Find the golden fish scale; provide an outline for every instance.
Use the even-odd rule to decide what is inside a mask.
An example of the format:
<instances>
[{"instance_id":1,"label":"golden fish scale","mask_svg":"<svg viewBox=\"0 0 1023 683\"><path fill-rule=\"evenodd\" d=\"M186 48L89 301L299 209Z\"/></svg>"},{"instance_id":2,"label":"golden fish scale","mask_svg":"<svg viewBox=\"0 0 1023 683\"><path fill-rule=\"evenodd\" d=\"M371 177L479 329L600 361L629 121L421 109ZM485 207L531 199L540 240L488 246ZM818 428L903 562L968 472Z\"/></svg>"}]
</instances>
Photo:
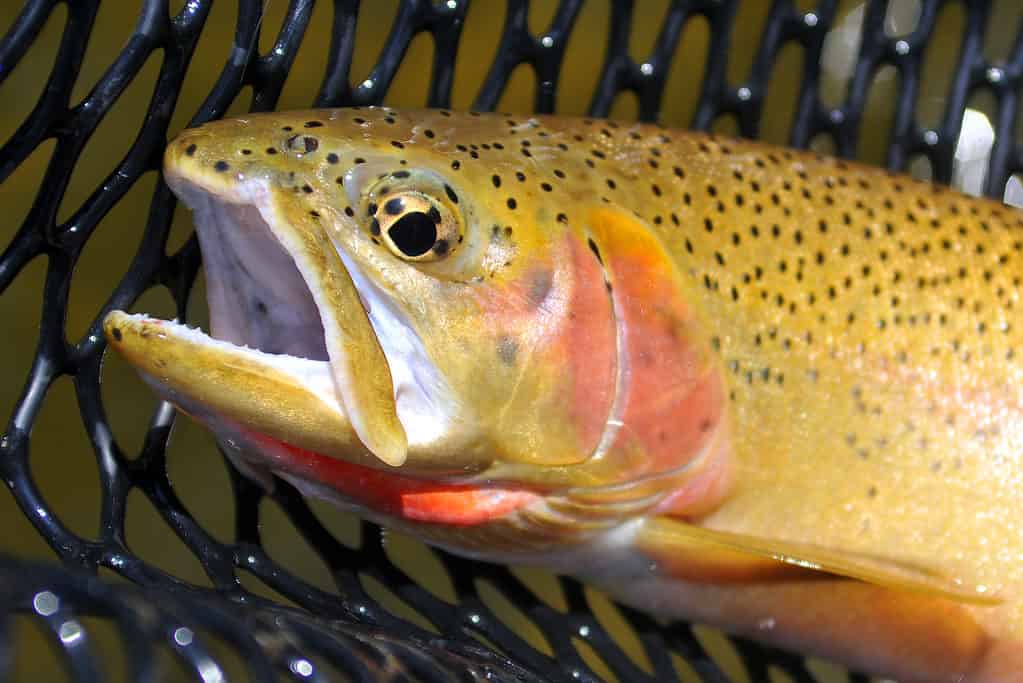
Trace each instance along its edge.
<instances>
[{"instance_id":1,"label":"golden fish scale","mask_svg":"<svg viewBox=\"0 0 1023 683\"><path fill-rule=\"evenodd\" d=\"M276 114L267 127L206 140L233 159L244 142L258 152L277 142L264 136L284 124L319 140L319 160L263 155L260 162L274 170L307 169L314 163L325 188L363 150L438 168L499 224L514 226L516 242L543 242L544 227L559 217L581 225L592 208L605 202L634 213L662 238L690 286L685 296L717 347L729 387L738 476L735 493L704 523L721 529L921 560L1009 598L1001 608L975 610L979 619L998 635L1023 637L1023 547L1019 532L1020 370L1021 326L1012 319L1023 271L1023 218L1015 209L875 169L804 153L649 126L601 121L503 116L457 117L457 127L445 113L370 109ZM513 277L526 265L512 259L510 264L493 264L492 278ZM341 157L338 167L321 161L332 148ZM310 118L323 126L302 129Z\"/></svg>"}]
</instances>

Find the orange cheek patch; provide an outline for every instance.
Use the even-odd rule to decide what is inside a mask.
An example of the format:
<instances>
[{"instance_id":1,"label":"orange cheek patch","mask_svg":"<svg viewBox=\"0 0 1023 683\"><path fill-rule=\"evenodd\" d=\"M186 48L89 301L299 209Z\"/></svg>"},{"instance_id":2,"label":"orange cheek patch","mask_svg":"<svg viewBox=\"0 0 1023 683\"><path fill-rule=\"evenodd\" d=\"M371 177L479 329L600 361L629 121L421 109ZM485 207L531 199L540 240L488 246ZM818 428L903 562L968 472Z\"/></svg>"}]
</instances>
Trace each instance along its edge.
<instances>
[{"instance_id":1,"label":"orange cheek patch","mask_svg":"<svg viewBox=\"0 0 1023 683\"><path fill-rule=\"evenodd\" d=\"M350 463L318 454L254 432L248 432L246 436L254 442L267 447L260 452L270 459L269 467L331 488L355 503L378 513L413 521L451 525L475 525L495 520L536 501L541 497L530 491L478 485L444 483L409 477Z\"/></svg>"},{"instance_id":2,"label":"orange cheek patch","mask_svg":"<svg viewBox=\"0 0 1023 683\"><path fill-rule=\"evenodd\" d=\"M640 449L647 460L638 474L662 472L685 465L702 452L723 417L726 398L724 380L714 361L709 345L699 334L686 301L679 275L660 242L633 218L616 211L602 210L594 215L593 229L612 282L612 295L619 324L624 331L623 348L627 366L619 415L622 425L615 447L630 450ZM715 456L728 457L730 453L722 453Z\"/></svg>"},{"instance_id":3,"label":"orange cheek patch","mask_svg":"<svg viewBox=\"0 0 1023 683\"><path fill-rule=\"evenodd\" d=\"M611 303L600 262L577 234L567 233L563 239L553 244L550 256L533 264L518 279L481 289L479 303L490 334L495 338L510 333L530 345L531 372L546 373L557 380L551 383L559 388L557 413L570 424L576 440L574 447L583 460L595 450L604 431L614 397L617 350L616 330ZM547 419L555 420L553 412Z\"/></svg>"}]
</instances>

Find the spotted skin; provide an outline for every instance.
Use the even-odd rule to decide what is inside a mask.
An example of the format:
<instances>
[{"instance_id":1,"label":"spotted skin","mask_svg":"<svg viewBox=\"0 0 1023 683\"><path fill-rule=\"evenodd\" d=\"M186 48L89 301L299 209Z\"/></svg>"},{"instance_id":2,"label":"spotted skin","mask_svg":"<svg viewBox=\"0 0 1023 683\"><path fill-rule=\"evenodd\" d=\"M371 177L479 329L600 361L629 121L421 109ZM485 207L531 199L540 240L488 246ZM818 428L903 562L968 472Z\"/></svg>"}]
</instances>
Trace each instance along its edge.
<instances>
[{"instance_id":1,"label":"spotted skin","mask_svg":"<svg viewBox=\"0 0 1023 683\"><path fill-rule=\"evenodd\" d=\"M433 331L430 354L485 426L491 477L506 482L542 461L550 486L610 484L695 467L698 473L659 497L659 513L689 520L705 529L919 560L1005 599L998 607L933 607L980 628L973 640L956 632L962 655L954 664L986 681L977 662L994 637L999 651L1023 636L1023 542L1020 538L1021 366L1023 327L1014 318L1023 274L1023 214L1007 206L854 163L707 135L602 120L396 111L385 108L311 111L213 123L181 136L168 150L168 168L214 183L247 176L269 178L297 212L359 234L367 264L382 262L388 232L373 222L402 212L395 199L366 211L345 192L351 170L365 166L397 183L425 167L441 179L448 210L468 215L465 232L426 252L428 280L387 281L393 297L428 303L415 324ZM727 450L703 470L698 456L717 432L727 430ZM630 320L635 339L624 358L610 321ZM837 655L867 664L851 633ZM623 400L619 391L625 368L643 378ZM600 427L617 416L626 418L626 429L615 436ZM602 324L575 323L573 309ZM786 603L766 600L764 609L784 612ZM909 656L905 676L924 670ZM793 625L786 644L807 634ZM713 612L689 607L689 612L714 620Z\"/></svg>"}]
</instances>

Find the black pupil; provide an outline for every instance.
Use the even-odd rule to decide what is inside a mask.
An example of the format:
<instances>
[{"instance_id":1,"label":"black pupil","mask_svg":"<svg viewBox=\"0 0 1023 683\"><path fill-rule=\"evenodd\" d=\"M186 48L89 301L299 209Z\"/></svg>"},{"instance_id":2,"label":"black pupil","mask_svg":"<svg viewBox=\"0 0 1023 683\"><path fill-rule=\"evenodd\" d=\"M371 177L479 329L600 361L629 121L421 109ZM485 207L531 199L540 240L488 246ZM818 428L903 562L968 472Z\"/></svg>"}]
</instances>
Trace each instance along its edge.
<instances>
[{"instance_id":1,"label":"black pupil","mask_svg":"<svg viewBox=\"0 0 1023 683\"><path fill-rule=\"evenodd\" d=\"M395 246L406 256L415 257L426 253L432 248L437 239L437 230L434 221L425 213L416 211L407 213L395 222L388 230L388 235Z\"/></svg>"}]
</instances>

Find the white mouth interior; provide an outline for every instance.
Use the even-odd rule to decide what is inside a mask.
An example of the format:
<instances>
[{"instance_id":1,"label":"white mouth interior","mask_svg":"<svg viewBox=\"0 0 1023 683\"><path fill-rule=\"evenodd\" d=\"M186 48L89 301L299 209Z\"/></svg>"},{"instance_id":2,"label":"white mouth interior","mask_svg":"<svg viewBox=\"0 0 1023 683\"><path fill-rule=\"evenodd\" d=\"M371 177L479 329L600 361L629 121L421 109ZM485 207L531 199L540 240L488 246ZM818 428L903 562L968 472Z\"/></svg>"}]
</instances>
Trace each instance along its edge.
<instances>
[{"instance_id":1,"label":"white mouth interior","mask_svg":"<svg viewBox=\"0 0 1023 683\"><path fill-rule=\"evenodd\" d=\"M241 346L246 346L272 354L280 354L321 361L328 361L323 325L311 294L292 258L280 245L255 206L220 202L200 191L190 198L203 256L212 337Z\"/></svg>"}]
</instances>

